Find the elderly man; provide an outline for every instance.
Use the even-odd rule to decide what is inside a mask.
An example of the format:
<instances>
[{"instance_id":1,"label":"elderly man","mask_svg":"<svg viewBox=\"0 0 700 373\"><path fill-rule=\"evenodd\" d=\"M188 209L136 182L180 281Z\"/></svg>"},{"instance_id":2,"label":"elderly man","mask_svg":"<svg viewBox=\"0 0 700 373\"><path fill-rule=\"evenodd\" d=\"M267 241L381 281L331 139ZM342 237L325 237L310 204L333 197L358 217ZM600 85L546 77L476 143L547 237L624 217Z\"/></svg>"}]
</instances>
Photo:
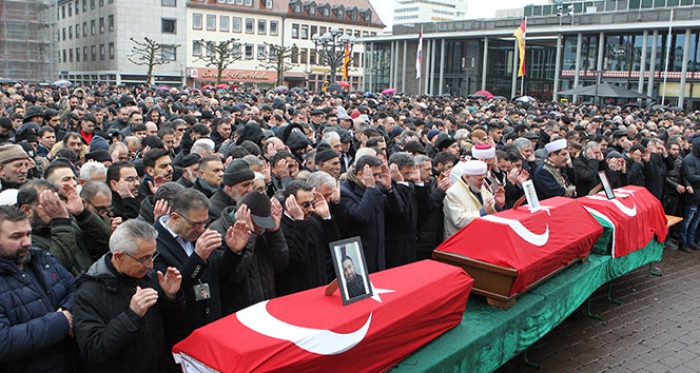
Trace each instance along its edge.
<instances>
[{"instance_id":1,"label":"elderly man","mask_svg":"<svg viewBox=\"0 0 700 373\"><path fill-rule=\"evenodd\" d=\"M18 189L22 184L26 182L29 168L33 167L33 163L20 145L12 144L6 144L1 146L0 147L0 180L2 184L2 189Z\"/></svg>"},{"instance_id":2,"label":"elderly man","mask_svg":"<svg viewBox=\"0 0 700 373\"><path fill-rule=\"evenodd\" d=\"M445 240L467 225L475 218L504 210L506 205L505 190L499 187L494 194L490 192L485 183L488 168L485 162L477 160L470 160L459 166L463 168L463 175L447 190L444 202L444 218Z\"/></svg>"},{"instance_id":3,"label":"elderly man","mask_svg":"<svg viewBox=\"0 0 700 373\"><path fill-rule=\"evenodd\" d=\"M576 186L570 183L567 173L562 173L562 168L567 168L570 175L573 175L573 170L567 149L567 143L566 139L558 139L545 145L545 150L547 154L545 161L536 168L533 176L533 180L539 199L541 200L557 196L576 197Z\"/></svg>"},{"instance_id":4,"label":"elderly man","mask_svg":"<svg viewBox=\"0 0 700 373\"><path fill-rule=\"evenodd\" d=\"M110 188L106 183L97 181L90 181L83 186L80 192L80 196L83 202L84 208L99 216L106 224L110 226L112 233L122 221L120 217L111 217L112 211L112 194Z\"/></svg>"},{"instance_id":5,"label":"elderly man","mask_svg":"<svg viewBox=\"0 0 700 373\"><path fill-rule=\"evenodd\" d=\"M121 225L113 234L109 243L110 251L92 265L80 279L75 299L75 333L81 354L86 364L85 372L161 372L173 367L169 352L171 345L167 334L176 331L181 323L178 319L185 299L180 291L182 277L176 268L155 272L153 261L159 254L156 250L157 231L149 224L136 220L131 220Z\"/></svg>"},{"instance_id":6,"label":"elderly man","mask_svg":"<svg viewBox=\"0 0 700 373\"><path fill-rule=\"evenodd\" d=\"M573 165L576 178L576 195L581 196L586 196L594 187L600 183L598 173L605 170L604 156L599 144L594 141L589 141L584 147L582 152L573 161Z\"/></svg>"},{"instance_id":7,"label":"elderly man","mask_svg":"<svg viewBox=\"0 0 700 373\"><path fill-rule=\"evenodd\" d=\"M73 318L72 313L75 288L75 279L49 252L31 247L31 227L25 212L14 206L0 205L0 291L3 295L0 299L0 367L1 372L73 372L75 368L71 366L72 357L64 352L70 349Z\"/></svg>"},{"instance_id":8,"label":"elderly man","mask_svg":"<svg viewBox=\"0 0 700 373\"><path fill-rule=\"evenodd\" d=\"M221 183L212 197L210 198L212 207L209 210L209 217L211 221L219 218L226 207L233 206L247 193L251 191L253 180L255 176L249 164L244 160L240 159L236 159L229 164L223 176Z\"/></svg>"},{"instance_id":9,"label":"elderly man","mask_svg":"<svg viewBox=\"0 0 700 373\"><path fill-rule=\"evenodd\" d=\"M199 160L197 176L194 185L194 189L198 190L210 198L216 193L217 189L222 182L224 177L224 171L225 167L220 158L214 155L203 157Z\"/></svg>"}]
</instances>

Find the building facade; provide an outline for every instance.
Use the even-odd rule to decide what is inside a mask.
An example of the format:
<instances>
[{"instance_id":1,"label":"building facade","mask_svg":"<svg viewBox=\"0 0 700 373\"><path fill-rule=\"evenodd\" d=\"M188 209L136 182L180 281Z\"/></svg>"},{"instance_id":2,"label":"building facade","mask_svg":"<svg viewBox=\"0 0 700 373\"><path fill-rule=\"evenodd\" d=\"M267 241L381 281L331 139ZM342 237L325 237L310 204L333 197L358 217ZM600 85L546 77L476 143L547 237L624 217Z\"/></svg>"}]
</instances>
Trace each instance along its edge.
<instances>
[{"instance_id":1,"label":"building facade","mask_svg":"<svg viewBox=\"0 0 700 373\"><path fill-rule=\"evenodd\" d=\"M141 42L147 37L164 46L159 56L170 63L155 66L153 74L155 85L180 85L184 82L185 66L186 0L59 0L56 28L58 39L58 71L60 78L69 80L74 83L91 84L102 82L109 84L130 84L146 82L147 66L134 64L130 59L139 60L132 55L135 44L131 38Z\"/></svg>"},{"instance_id":2,"label":"building facade","mask_svg":"<svg viewBox=\"0 0 700 373\"><path fill-rule=\"evenodd\" d=\"M393 23L395 25L434 22L439 22L457 20L466 18L468 11L468 0L395 0Z\"/></svg>"},{"instance_id":3,"label":"building facade","mask_svg":"<svg viewBox=\"0 0 700 373\"><path fill-rule=\"evenodd\" d=\"M615 84L653 97L671 106L679 105L691 109L700 108L700 0L610 0L569 2L562 4L551 4L524 7L524 13L527 18L526 75L522 80L516 77L518 59L514 33L522 19L475 20L427 24L423 25L423 50L422 79L415 79L415 59L420 25L395 26L393 36L371 38L366 41L368 72L364 89L375 91L392 88L414 94L420 93L466 95L482 88L507 97L524 94L548 100L561 98L558 92L603 81ZM579 97L565 97L575 100Z\"/></svg>"},{"instance_id":4,"label":"building facade","mask_svg":"<svg viewBox=\"0 0 700 373\"><path fill-rule=\"evenodd\" d=\"M56 76L56 44L55 40L56 0L1 0L0 5L0 78L33 82L42 82L53 81Z\"/></svg>"},{"instance_id":5,"label":"building facade","mask_svg":"<svg viewBox=\"0 0 700 373\"><path fill-rule=\"evenodd\" d=\"M384 27L368 0L327 0L323 1L279 0L202 0L187 2L187 81L189 85L201 86L215 82L218 69L208 65L202 56L213 52L214 45L235 38L231 51L239 57L223 71L222 80L226 85L249 86L260 88L270 88L277 84L277 70L263 67L272 55L270 46L289 49L291 56L284 62L289 64L289 70L283 72L282 83L290 88L300 87L319 92L324 82L330 78L330 69L326 61L317 55L312 36L316 34L322 35L335 26L344 34L360 39L376 36ZM364 67L364 46L357 42L353 47L348 80L352 88L360 89L363 85ZM344 80L339 69L336 73L336 80Z\"/></svg>"}]
</instances>

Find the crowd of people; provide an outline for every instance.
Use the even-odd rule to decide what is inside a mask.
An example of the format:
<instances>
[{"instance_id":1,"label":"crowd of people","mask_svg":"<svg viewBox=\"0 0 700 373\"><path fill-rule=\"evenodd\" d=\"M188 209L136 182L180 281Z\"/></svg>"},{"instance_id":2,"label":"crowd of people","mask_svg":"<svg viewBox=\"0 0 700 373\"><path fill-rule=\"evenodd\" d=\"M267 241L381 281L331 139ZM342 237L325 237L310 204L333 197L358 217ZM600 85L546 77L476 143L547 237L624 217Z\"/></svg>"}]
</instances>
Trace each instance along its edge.
<instances>
[{"instance_id":1,"label":"crowd of people","mask_svg":"<svg viewBox=\"0 0 700 373\"><path fill-rule=\"evenodd\" d=\"M699 113L640 109L639 105L583 105L478 97L386 95L358 92L311 93L301 90L285 93L251 89L209 90L96 85L76 88L16 84L0 87L0 372L145 372L176 371L169 349L195 329L258 302L324 285L336 278L329 242L360 236L368 273L430 258L435 247L476 218L522 204L523 183L531 179L541 200L556 196L577 198L599 190L599 172L604 172L613 188L631 184L645 187L663 203L667 214L685 217L665 246L687 252L700 249L695 240L700 212L700 138L694 137Z\"/></svg>"}]
</instances>

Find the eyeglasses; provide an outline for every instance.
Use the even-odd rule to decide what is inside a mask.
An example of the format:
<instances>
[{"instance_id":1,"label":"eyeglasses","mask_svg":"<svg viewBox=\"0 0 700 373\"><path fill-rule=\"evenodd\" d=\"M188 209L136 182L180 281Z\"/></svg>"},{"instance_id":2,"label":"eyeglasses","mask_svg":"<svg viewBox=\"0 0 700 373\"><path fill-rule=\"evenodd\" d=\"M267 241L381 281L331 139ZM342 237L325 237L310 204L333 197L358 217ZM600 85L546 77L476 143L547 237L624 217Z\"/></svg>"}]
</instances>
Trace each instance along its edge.
<instances>
[{"instance_id":1,"label":"eyeglasses","mask_svg":"<svg viewBox=\"0 0 700 373\"><path fill-rule=\"evenodd\" d=\"M112 213L113 209L114 208L110 205L111 206L97 206L90 201L86 199L85 201L92 206L97 214L100 215L104 213Z\"/></svg>"},{"instance_id":2,"label":"eyeglasses","mask_svg":"<svg viewBox=\"0 0 700 373\"><path fill-rule=\"evenodd\" d=\"M134 182L138 180L138 177L132 176L129 177L121 179L124 180L128 182Z\"/></svg>"},{"instance_id":3,"label":"eyeglasses","mask_svg":"<svg viewBox=\"0 0 700 373\"><path fill-rule=\"evenodd\" d=\"M193 222L183 215L179 213L177 213L178 215L179 216L183 218L186 222L194 228L196 229L199 228L204 228L211 220L212 219L208 219L202 222Z\"/></svg>"},{"instance_id":4,"label":"eyeglasses","mask_svg":"<svg viewBox=\"0 0 700 373\"><path fill-rule=\"evenodd\" d=\"M121 253L129 257L145 266L146 265L150 262L154 262L155 259L159 256L159 252L155 251L154 254L142 257L143 258L137 258L127 253L123 252Z\"/></svg>"}]
</instances>

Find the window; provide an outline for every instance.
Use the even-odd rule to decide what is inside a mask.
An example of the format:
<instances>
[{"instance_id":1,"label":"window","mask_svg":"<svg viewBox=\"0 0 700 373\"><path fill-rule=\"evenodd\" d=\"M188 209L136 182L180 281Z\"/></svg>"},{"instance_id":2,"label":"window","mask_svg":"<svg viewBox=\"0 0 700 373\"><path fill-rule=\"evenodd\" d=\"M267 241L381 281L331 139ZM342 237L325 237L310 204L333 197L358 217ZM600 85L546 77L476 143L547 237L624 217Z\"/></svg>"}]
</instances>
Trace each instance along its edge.
<instances>
[{"instance_id":1,"label":"window","mask_svg":"<svg viewBox=\"0 0 700 373\"><path fill-rule=\"evenodd\" d=\"M95 8L95 0L90 0L91 10L94 10Z\"/></svg>"},{"instance_id":2,"label":"window","mask_svg":"<svg viewBox=\"0 0 700 373\"><path fill-rule=\"evenodd\" d=\"M105 27L104 18L102 17L100 18L99 19L99 33L102 34L105 32Z\"/></svg>"},{"instance_id":3,"label":"window","mask_svg":"<svg viewBox=\"0 0 700 373\"><path fill-rule=\"evenodd\" d=\"M245 32L249 34L255 33L254 32L254 19L250 18L246 18L245 23Z\"/></svg>"},{"instance_id":4,"label":"window","mask_svg":"<svg viewBox=\"0 0 700 373\"><path fill-rule=\"evenodd\" d=\"M214 42L213 41L209 41L208 43L207 41L206 51L206 55L208 56L212 56L214 55L216 50L216 46Z\"/></svg>"},{"instance_id":5,"label":"window","mask_svg":"<svg viewBox=\"0 0 700 373\"><path fill-rule=\"evenodd\" d=\"M176 0L162 0L161 2L163 7L176 7Z\"/></svg>"},{"instance_id":6,"label":"window","mask_svg":"<svg viewBox=\"0 0 700 373\"><path fill-rule=\"evenodd\" d=\"M309 64L313 64L312 65L317 63L316 60L316 51L312 49L311 49L309 53Z\"/></svg>"},{"instance_id":7,"label":"window","mask_svg":"<svg viewBox=\"0 0 700 373\"><path fill-rule=\"evenodd\" d=\"M169 19L163 18L161 19L162 23L162 33L171 34L176 34L176 20L174 19Z\"/></svg>"},{"instance_id":8,"label":"window","mask_svg":"<svg viewBox=\"0 0 700 373\"><path fill-rule=\"evenodd\" d=\"M68 32L69 40L72 40L73 36L73 30L72 26L69 26L68 28Z\"/></svg>"},{"instance_id":9,"label":"window","mask_svg":"<svg viewBox=\"0 0 700 373\"><path fill-rule=\"evenodd\" d=\"M83 49L83 61L87 62L88 60L88 50L87 46L84 46Z\"/></svg>"},{"instance_id":10,"label":"window","mask_svg":"<svg viewBox=\"0 0 700 373\"><path fill-rule=\"evenodd\" d=\"M202 28L202 14L197 13L193 13L193 18L192 23L193 25L193 29L196 29L201 30Z\"/></svg>"},{"instance_id":11,"label":"window","mask_svg":"<svg viewBox=\"0 0 700 373\"><path fill-rule=\"evenodd\" d=\"M323 26L321 26L320 29L319 35L324 35L327 31L327 27Z\"/></svg>"},{"instance_id":12,"label":"window","mask_svg":"<svg viewBox=\"0 0 700 373\"><path fill-rule=\"evenodd\" d=\"M235 3L238 5L243 5L243 0L235 0Z\"/></svg>"},{"instance_id":13,"label":"window","mask_svg":"<svg viewBox=\"0 0 700 373\"><path fill-rule=\"evenodd\" d=\"M310 34L312 38L313 36L314 35L318 33L318 26L313 26L313 24L310 28Z\"/></svg>"},{"instance_id":14,"label":"window","mask_svg":"<svg viewBox=\"0 0 700 373\"><path fill-rule=\"evenodd\" d=\"M96 46L94 45L92 46L91 47L91 59L92 61L96 61Z\"/></svg>"},{"instance_id":15,"label":"window","mask_svg":"<svg viewBox=\"0 0 700 373\"><path fill-rule=\"evenodd\" d=\"M75 3L75 14L78 15L79 13L79 8L80 0L76 0ZM80 59L76 58L77 61L80 61L78 60Z\"/></svg>"},{"instance_id":16,"label":"window","mask_svg":"<svg viewBox=\"0 0 700 373\"><path fill-rule=\"evenodd\" d=\"M80 24L76 24L75 27L76 40L77 39L81 38L80 37Z\"/></svg>"},{"instance_id":17,"label":"window","mask_svg":"<svg viewBox=\"0 0 700 373\"><path fill-rule=\"evenodd\" d=\"M66 34L67 35L65 26L63 29L62 27L62 39L63 41L67 40Z\"/></svg>"},{"instance_id":18,"label":"window","mask_svg":"<svg viewBox=\"0 0 700 373\"><path fill-rule=\"evenodd\" d=\"M233 43L232 46L231 52L233 56L240 57L241 52L240 49L241 45L238 43Z\"/></svg>"},{"instance_id":19,"label":"window","mask_svg":"<svg viewBox=\"0 0 700 373\"><path fill-rule=\"evenodd\" d=\"M232 31L235 32L240 33L242 30L242 18L240 17L233 17L232 20Z\"/></svg>"},{"instance_id":20,"label":"window","mask_svg":"<svg viewBox=\"0 0 700 373\"><path fill-rule=\"evenodd\" d=\"M228 32L229 30L229 17L227 16L220 16L219 19L219 30L223 32Z\"/></svg>"},{"instance_id":21,"label":"window","mask_svg":"<svg viewBox=\"0 0 700 373\"><path fill-rule=\"evenodd\" d=\"M87 0L82 0L82 9L83 13L87 12Z\"/></svg>"},{"instance_id":22,"label":"window","mask_svg":"<svg viewBox=\"0 0 700 373\"><path fill-rule=\"evenodd\" d=\"M176 61L176 46L174 45L163 45L163 47L161 50L161 56L163 60L168 61Z\"/></svg>"},{"instance_id":23,"label":"window","mask_svg":"<svg viewBox=\"0 0 700 373\"><path fill-rule=\"evenodd\" d=\"M270 21L269 30L271 35L275 36L278 35L278 21Z\"/></svg>"},{"instance_id":24,"label":"window","mask_svg":"<svg viewBox=\"0 0 700 373\"><path fill-rule=\"evenodd\" d=\"M297 63L299 62L299 51L297 46L295 45L292 46L291 55L291 62L296 64Z\"/></svg>"},{"instance_id":25,"label":"window","mask_svg":"<svg viewBox=\"0 0 700 373\"><path fill-rule=\"evenodd\" d=\"M250 6L254 5L253 4L253 0L246 0L244 1L245 5Z\"/></svg>"},{"instance_id":26,"label":"window","mask_svg":"<svg viewBox=\"0 0 700 373\"><path fill-rule=\"evenodd\" d=\"M73 62L73 50L71 49L68 50L69 54L69 62ZM70 6L69 9L72 9Z\"/></svg>"},{"instance_id":27,"label":"window","mask_svg":"<svg viewBox=\"0 0 700 373\"><path fill-rule=\"evenodd\" d=\"M308 57L307 59L308 53L308 49L306 48L302 48L300 52L300 63L302 64L306 64L308 61Z\"/></svg>"},{"instance_id":28,"label":"window","mask_svg":"<svg viewBox=\"0 0 700 373\"><path fill-rule=\"evenodd\" d=\"M317 11L316 10L316 5L313 3L312 3L307 6L307 11L309 14L310 15L316 15Z\"/></svg>"},{"instance_id":29,"label":"window","mask_svg":"<svg viewBox=\"0 0 700 373\"><path fill-rule=\"evenodd\" d=\"M353 52L352 61L352 63L351 61L353 67L360 67L361 58L360 53L356 52Z\"/></svg>"},{"instance_id":30,"label":"window","mask_svg":"<svg viewBox=\"0 0 700 373\"><path fill-rule=\"evenodd\" d=\"M298 39L299 37L299 25L297 24L293 24L292 26L291 33L291 37L294 39Z\"/></svg>"},{"instance_id":31,"label":"window","mask_svg":"<svg viewBox=\"0 0 700 373\"><path fill-rule=\"evenodd\" d=\"M105 46L104 44L100 44L99 51L99 59L101 60L105 60Z\"/></svg>"},{"instance_id":32,"label":"window","mask_svg":"<svg viewBox=\"0 0 700 373\"><path fill-rule=\"evenodd\" d=\"M265 7L268 9L272 9L273 5L273 0L265 0Z\"/></svg>"},{"instance_id":33,"label":"window","mask_svg":"<svg viewBox=\"0 0 700 373\"><path fill-rule=\"evenodd\" d=\"M68 17L71 17L72 15L72 9L73 9L69 4L68 7ZM70 52L72 56L72 49ZM72 63L72 58L71 61Z\"/></svg>"},{"instance_id":34,"label":"window","mask_svg":"<svg viewBox=\"0 0 700 373\"><path fill-rule=\"evenodd\" d=\"M83 37L87 37L88 33L87 22L83 22Z\"/></svg>"},{"instance_id":35,"label":"window","mask_svg":"<svg viewBox=\"0 0 700 373\"><path fill-rule=\"evenodd\" d=\"M66 18L66 11L65 6L62 6L61 9L61 18L64 19Z\"/></svg>"},{"instance_id":36,"label":"window","mask_svg":"<svg viewBox=\"0 0 700 373\"><path fill-rule=\"evenodd\" d=\"M115 58L115 44L112 42L110 42L109 45L109 58L110 60L114 60Z\"/></svg>"},{"instance_id":37,"label":"window","mask_svg":"<svg viewBox=\"0 0 700 373\"><path fill-rule=\"evenodd\" d=\"M109 32L113 32L114 30L114 15L109 15L108 18L108 28Z\"/></svg>"},{"instance_id":38,"label":"window","mask_svg":"<svg viewBox=\"0 0 700 373\"><path fill-rule=\"evenodd\" d=\"M104 6L104 0L99 0L99 6L102 7Z\"/></svg>"},{"instance_id":39,"label":"window","mask_svg":"<svg viewBox=\"0 0 700 373\"><path fill-rule=\"evenodd\" d=\"M216 29L216 15L207 15L206 18L206 29L209 31L215 31Z\"/></svg>"},{"instance_id":40,"label":"window","mask_svg":"<svg viewBox=\"0 0 700 373\"><path fill-rule=\"evenodd\" d=\"M245 47L245 58L248 59L252 59L253 57L253 45L251 44L246 44Z\"/></svg>"},{"instance_id":41,"label":"window","mask_svg":"<svg viewBox=\"0 0 700 373\"><path fill-rule=\"evenodd\" d=\"M309 39L309 37L308 33L309 29L308 25L302 25L301 28L301 39Z\"/></svg>"},{"instance_id":42,"label":"window","mask_svg":"<svg viewBox=\"0 0 700 373\"><path fill-rule=\"evenodd\" d=\"M94 20L92 20L90 24L91 35L95 35L96 33L96 21Z\"/></svg>"},{"instance_id":43,"label":"window","mask_svg":"<svg viewBox=\"0 0 700 373\"><path fill-rule=\"evenodd\" d=\"M354 33L354 37L356 38L360 38L361 34L360 30L355 30Z\"/></svg>"},{"instance_id":44,"label":"window","mask_svg":"<svg viewBox=\"0 0 700 373\"><path fill-rule=\"evenodd\" d=\"M195 56L201 56L202 54L201 48L202 46L200 42L198 41L193 41L192 51L192 55Z\"/></svg>"},{"instance_id":45,"label":"window","mask_svg":"<svg viewBox=\"0 0 700 373\"><path fill-rule=\"evenodd\" d=\"M80 62L81 58L80 60L80 48L76 48L75 50L76 62Z\"/></svg>"},{"instance_id":46,"label":"window","mask_svg":"<svg viewBox=\"0 0 700 373\"><path fill-rule=\"evenodd\" d=\"M267 22L265 19L259 19L258 22L257 33L262 35L266 34L266 30Z\"/></svg>"},{"instance_id":47,"label":"window","mask_svg":"<svg viewBox=\"0 0 700 373\"><path fill-rule=\"evenodd\" d=\"M66 50L64 49L62 52L62 62L65 62L63 63L67 62L66 54Z\"/></svg>"},{"instance_id":48,"label":"window","mask_svg":"<svg viewBox=\"0 0 700 373\"><path fill-rule=\"evenodd\" d=\"M325 17L330 17L330 7L327 3L326 5L318 8L321 10L321 15Z\"/></svg>"},{"instance_id":49,"label":"window","mask_svg":"<svg viewBox=\"0 0 700 373\"><path fill-rule=\"evenodd\" d=\"M265 59L266 49L264 44L258 44L257 47L257 59L261 60L264 59Z\"/></svg>"},{"instance_id":50,"label":"window","mask_svg":"<svg viewBox=\"0 0 700 373\"><path fill-rule=\"evenodd\" d=\"M345 8L342 5L334 7L334 12L337 18L345 18Z\"/></svg>"}]
</instances>

